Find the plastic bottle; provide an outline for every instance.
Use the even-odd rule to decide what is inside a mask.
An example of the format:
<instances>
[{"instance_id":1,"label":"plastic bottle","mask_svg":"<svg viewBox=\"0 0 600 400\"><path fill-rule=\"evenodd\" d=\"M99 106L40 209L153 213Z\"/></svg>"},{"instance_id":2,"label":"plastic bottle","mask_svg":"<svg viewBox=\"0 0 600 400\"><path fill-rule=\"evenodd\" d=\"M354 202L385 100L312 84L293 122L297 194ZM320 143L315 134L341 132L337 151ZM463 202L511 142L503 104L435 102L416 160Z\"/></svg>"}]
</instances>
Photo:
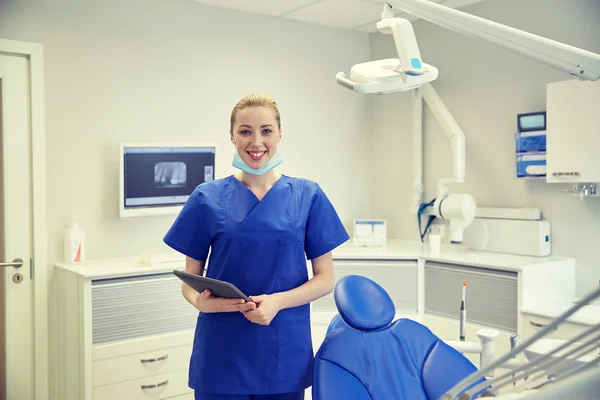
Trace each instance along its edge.
<instances>
[{"instance_id":1,"label":"plastic bottle","mask_svg":"<svg viewBox=\"0 0 600 400\"><path fill-rule=\"evenodd\" d=\"M64 252L65 262L70 263L85 261L85 232L79 227L78 218L77 216L72 216L69 225L65 230L64 235Z\"/></svg>"}]
</instances>

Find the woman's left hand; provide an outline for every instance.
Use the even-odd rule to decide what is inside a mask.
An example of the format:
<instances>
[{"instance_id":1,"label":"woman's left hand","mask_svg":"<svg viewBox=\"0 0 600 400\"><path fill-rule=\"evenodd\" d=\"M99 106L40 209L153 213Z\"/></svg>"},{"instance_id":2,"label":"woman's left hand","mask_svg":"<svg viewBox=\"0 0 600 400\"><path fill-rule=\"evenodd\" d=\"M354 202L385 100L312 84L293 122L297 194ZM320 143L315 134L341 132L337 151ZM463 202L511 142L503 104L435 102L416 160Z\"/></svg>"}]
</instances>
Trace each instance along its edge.
<instances>
[{"instance_id":1,"label":"woman's left hand","mask_svg":"<svg viewBox=\"0 0 600 400\"><path fill-rule=\"evenodd\" d=\"M243 312L244 316L250 321L254 323L267 326L275 317L280 310L278 302L274 295L262 295L258 296L249 296L250 300L256 304L256 309Z\"/></svg>"}]
</instances>

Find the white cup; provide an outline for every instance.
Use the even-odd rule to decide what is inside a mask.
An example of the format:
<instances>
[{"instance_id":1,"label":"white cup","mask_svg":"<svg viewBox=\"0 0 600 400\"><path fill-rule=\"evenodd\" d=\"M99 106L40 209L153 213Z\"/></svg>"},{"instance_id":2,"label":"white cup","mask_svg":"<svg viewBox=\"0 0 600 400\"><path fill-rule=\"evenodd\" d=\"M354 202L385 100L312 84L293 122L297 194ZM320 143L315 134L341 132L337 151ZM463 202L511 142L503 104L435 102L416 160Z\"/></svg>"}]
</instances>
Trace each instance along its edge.
<instances>
[{"instance_id":1,"label":"white cup","mask_svg":"<svg viewBox=\"0 0 600 400\"><path fill-rule=\"evenodd\" d=\"M429 246L430 254L435 255L437 255L436 256L440 254L441 242L441 235L437 234L429 234L428 236L429 242Z\"/></svg>"}]
</instances>

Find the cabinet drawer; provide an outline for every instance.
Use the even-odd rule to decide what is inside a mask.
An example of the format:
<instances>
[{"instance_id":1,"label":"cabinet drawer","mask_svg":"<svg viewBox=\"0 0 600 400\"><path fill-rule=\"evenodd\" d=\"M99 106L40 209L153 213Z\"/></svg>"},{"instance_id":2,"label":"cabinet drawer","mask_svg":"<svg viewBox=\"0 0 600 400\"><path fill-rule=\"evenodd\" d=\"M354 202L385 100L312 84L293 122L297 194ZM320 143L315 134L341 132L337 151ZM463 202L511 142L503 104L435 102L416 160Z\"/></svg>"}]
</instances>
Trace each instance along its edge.
<instances>
[{"instance_id":1,"label":"cabinet drawer","mask_svg":"<svg viewBox=\"0 0 600 400\"><path fill-rule=\"evenodd\" d=\"M92 346L92 360L95 361L106 359L114 358L142 353L146 353L154 351L158 349L169 348L184 346L192 347L195 330L188 330L162 335L158 335L142 338Z\"/></svg>"},{"instance_id":2,"label":"cabinet drawer","mask_svg":"<svg viewBox=\"0 0 600 400\"><path fill-rule=\"evenodd\" d=\"M551 332L547 334L546 338L565 340L569 340L582 333L591 327L586 325L565 321L559 325ZM528 338L536 334L551 322L552 318L540 316L532 314L523 313L523 333L525 338Z\"/></svg>"},{"instance_id":3,"label":"cabinet drawer","mask_svg":"<svg viewBox=\"0 0 600 400\"><path fill-rule=\"evenodd\" d=\"M171 273L151 275L97 280L92 282L92 341L94 345L187 330L193 330L198 316L198 311L185 300L181 292L181 281Z\"/></svg>"},{"instance_id":4,"label":"cabinet drawer","mask_svg":"<svg viewBox=\"0 0 600 400\"><path fill-rule=\"evenodd\" d=\"M119 399L136 400L165 399L194 392L188 386L188 369L148 377L94 388L93 393L93 400L114 400Z\"/></svg>"},{"instance_id":5,"label":"cabinet drawer","mask_svg":"<svg viewBox=\"0 0 600 400\"><path fill-rule=\"evenodd\" d=\"M195 400L195 397L193 392L191 393L190 393L173 397L171 397L165 400Z\"/></svg>"},{"instance_id":6,"label":"cabinet drawer","mask_svg":"<svg viewBox=\"0 0 600 400\"><path fill-rule=\"evenodd\" d=\"M93 373L93 385L94 387L136 379L180 370L188 368L192 349L192 345L185 345L176 347L161 349L149 352L134 354L126 356L94 361L92 369Z\"/></svg>"},{"instance_id":7,"label":"cabinet drawer","mask_svg":"<svg viewBox=\"0 0 600 400\"><path fill-rule=\"evenodd\" d=\"M336 283L343 277L349 275L360 275L368 278L374 281L380 285L387 291L394 303L397 312L412 314L417 312L417 291L418 287L417 268L417 263L412 261L361 260L334 260L335 279ZM326 296L313 302L312 305L312 310L316 312L337 312L333 292Z\"/></svg>"}]
</instances>

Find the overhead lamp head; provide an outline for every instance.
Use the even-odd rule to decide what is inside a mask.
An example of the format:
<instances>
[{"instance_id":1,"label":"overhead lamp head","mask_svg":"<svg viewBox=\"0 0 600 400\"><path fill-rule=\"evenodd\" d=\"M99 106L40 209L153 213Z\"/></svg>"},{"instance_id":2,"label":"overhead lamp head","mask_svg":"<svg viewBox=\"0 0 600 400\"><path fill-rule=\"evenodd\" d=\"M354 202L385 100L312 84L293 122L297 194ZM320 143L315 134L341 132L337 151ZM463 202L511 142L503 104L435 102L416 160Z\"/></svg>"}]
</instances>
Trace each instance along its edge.
<instances>
[{"instance_id":1,"label":"overhead lamp head","mask_svg":"<svg viewBox=\"0 0 600 400\"><path fill-rule=\"evenodd\" d=\"M339 72L336 76L337 83L349 89L362 94L386 94L396 92L403 92L419 88L419 87L438 78L438 69L422 61L412 25L409 20L393 17L389 5L385 5L381 20L377 24L377 28L381 33L393 35L398 58L391 58L367 62L354 65L351 69L350 78L346 78L345 72Z\"/></svg>"}]
</instances>

